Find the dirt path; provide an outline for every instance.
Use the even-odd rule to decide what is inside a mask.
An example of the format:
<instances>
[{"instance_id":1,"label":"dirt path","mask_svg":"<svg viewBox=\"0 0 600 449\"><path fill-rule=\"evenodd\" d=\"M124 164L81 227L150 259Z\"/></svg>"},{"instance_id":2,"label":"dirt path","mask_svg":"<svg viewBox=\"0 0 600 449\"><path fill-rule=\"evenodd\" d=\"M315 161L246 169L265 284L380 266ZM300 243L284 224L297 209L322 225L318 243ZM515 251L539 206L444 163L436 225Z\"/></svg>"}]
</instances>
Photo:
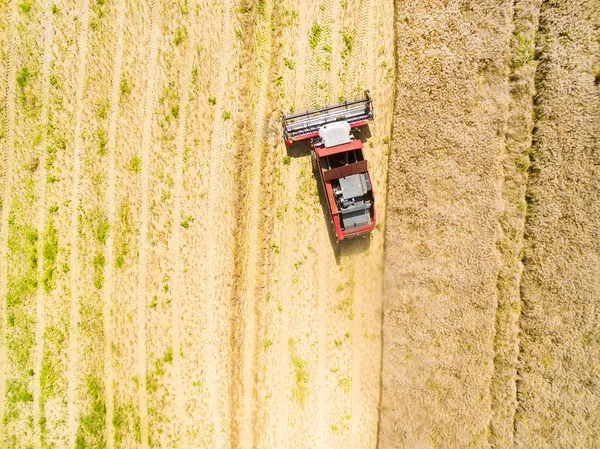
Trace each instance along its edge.
<instances>
[{"instance_id":1,"label":"dirt path","mask_svg":"<svg viewBox=\"0 0 600 449\"><path fill-rule=\"evenodd\" d=\"M70 272L71 307L70 311L69 330L68 409L68 424L70 435L70 445L75 446L78 424L78 401L76 396L79 379L79 350L78 346L79 306L80 258L78 250L79 206L80 202L79 192L83 147L82 135L83 97L85 85L87 54L87 32L83 32L79 34L78 47L78 59L76 81L75 100L76 98L73 155L73 180L71 194L71 203L70 256L69 260ZM86 1L80 4L80 11L83 30L87 30L89 13Z\"/></svg>"}]
</instances>

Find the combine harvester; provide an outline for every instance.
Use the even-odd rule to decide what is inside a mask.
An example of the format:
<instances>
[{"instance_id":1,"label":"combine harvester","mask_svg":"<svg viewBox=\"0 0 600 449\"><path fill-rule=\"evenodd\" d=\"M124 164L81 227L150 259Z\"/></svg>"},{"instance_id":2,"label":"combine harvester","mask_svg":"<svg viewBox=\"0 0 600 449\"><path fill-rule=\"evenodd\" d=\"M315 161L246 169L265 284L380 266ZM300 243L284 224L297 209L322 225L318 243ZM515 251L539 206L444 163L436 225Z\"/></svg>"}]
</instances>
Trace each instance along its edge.
<instances>
[{"instance_id":1,"label":"combine harvester","mask_svg":"<svg viewBox=\"0 0 600 449\"><path fill-rule=\"evenodd\" d=\"M376 218L371 179L369 174L361 140L354 138L351 129L369 124L368 120L374 119L372 103L367 90L365 98L321 109L282 117L283 134L286 145L292 145L295 141L311 139L313 167L318 174L327 197L328 208L338 241L367 234L373 230L376 224Z\"/></svg>"}]
</instances>

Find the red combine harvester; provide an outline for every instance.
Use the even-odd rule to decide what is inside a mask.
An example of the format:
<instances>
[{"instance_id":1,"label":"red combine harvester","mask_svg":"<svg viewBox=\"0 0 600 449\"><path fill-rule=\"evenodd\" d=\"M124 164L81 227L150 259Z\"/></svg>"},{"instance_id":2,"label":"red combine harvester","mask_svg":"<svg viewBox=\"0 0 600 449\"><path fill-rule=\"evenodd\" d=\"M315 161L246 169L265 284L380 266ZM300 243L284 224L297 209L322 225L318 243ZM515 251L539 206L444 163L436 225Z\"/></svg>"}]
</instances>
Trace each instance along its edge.
<instances>
[{"instance_id":1,"label":"red combine harvester","mask_svg":"<svg viewBox=\"0 0 600 449\"><path fill-rule=\"evenodd\" d=\"M361 140L354 138L350 129L366 125L373 117L372 101L367 91L364 98L317 110L283 117L283 134L286 145L291 145L295 141L311 139L313 166L318 173L323 189L326 194L328 207L338 241L367 234L373 230L376 224L376 217L371 179L369 174Z\"/></svg>"}]
</instances>

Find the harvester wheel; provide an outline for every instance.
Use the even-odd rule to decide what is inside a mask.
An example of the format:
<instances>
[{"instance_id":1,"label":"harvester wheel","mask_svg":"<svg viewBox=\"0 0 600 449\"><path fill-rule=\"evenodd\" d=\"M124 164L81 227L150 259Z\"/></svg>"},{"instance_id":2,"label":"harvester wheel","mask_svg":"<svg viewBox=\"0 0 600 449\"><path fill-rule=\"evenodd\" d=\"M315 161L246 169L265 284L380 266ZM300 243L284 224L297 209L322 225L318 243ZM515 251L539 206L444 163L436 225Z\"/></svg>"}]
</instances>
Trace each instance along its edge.
<instances>
[{"instance_id":1,"label":"harvester wheel","mask_svg":"<svg viewBox=\"0 0 600 449\"><path fill-rule=\"evenodd\" d=\"M318 166L316 153L314 149L312 149L311 152L311 159L313 172L316 173L318 172Z\"/></svg>"}]
</instances>

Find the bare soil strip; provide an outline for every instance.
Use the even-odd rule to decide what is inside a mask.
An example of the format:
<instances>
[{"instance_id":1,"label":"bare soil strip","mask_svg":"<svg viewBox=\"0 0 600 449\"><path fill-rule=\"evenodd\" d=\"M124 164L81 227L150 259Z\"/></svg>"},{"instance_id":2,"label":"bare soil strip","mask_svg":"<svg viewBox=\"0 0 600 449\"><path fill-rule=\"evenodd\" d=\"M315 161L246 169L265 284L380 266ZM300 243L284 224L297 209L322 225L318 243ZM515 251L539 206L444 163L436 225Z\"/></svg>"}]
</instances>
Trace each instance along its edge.
<instances>
[{"instance_id":1,"label":"bare soil strip","mask_svg":"<svg viewBox=\"0 0 600 449\"><path fill-rule=\"evenodd\" d=\"M104 286L102 294L103 306L104 352L104 381L106 408L105 424L106 430L106 448L110 449L114 448L115 431L113 423L115 406L114 402L112 345L114 336L113 327L113 296L115 292L115 233L117 229L116 216L117 212L116 195L116 152L117 124L119 117L120 84L122 76L124 42L125 0L117 0L116 5L117 15L115 28L116 38L114 49L114 62L112 74L112 82L109 101L109 119L107 139L107 186L105 194L107 221L109 227L105 249Z\"/></svg>"},{"instance_id":2,"label":"bare soil strip","mask_svg":"<svg viewBox=\"0 0 600 449\"><path fill-rule=\"evenodd\" d=\"M6 89L2 89L2 95L4 114L3 119L4 137L2 141L3 178L2 211L0 226L0 299L2 303L0 345L0 418L4 420L7 410L7 402L6 389L9 366L7 344L7 303L6 299L8 291L8 222L10 206L9 198L11 198L13 177L12 170L14 166L14 147L15 133L14 128L16 92L16 70L14 58L17 14L17 4L15 0L3 4L0 13L3 19L2 37L6 39L6 53L2 55L2 86ZM7 442L7 427L3 425L0 431L0 442Z\"/></svg>"},{"instance_id":3,"label":"bare soil strip","mask_svg":"<svg viewBox=\"0 0 600 449\"><path fill-rule=\"evenodd\" d=\"M492 447L507 448L514 446L514 417L517 405L516 388L519 330L519 317L521 309L520 286L521 282L524 227L525 223L525 190L530 164L531 131L533 126L534 75L537 63L534 59L535 34L538 26L539 0L515 1L512 21L514 25L510 44L509 81L511 99L505 139L505 151L501 162L503 171L502 188L502 202L503 210L500 220L503 235L497 245L501 255L501 265L497 283L498 295L498 305L496 313L496 333L494 341L494 374L491 385L492 403L492 418L490 424L490 443Z\"/></svg>"},{"instance_id":4,"label":"bare soil strip","mask_svg":"<svg viewBox=\"0 0 600 449\"><path fill-rule=\"evenodd\" d=\"M142 448L147 448L149 443L148 438L149 431L148 424L148 398L146 380L147 376L146 331L146 311L148 295L146 284L148 280L147 265L149 253L148 245L149 207L148 195L150 178L150 143L153 122L152 115L155 99L156 70L160 32L159 14L154 0L150 0L150 18L151 22L150 43L147 65L148 74L145 101L144 118L140 151L141 157L141 180L140 189L141 193L140 226L139 236L140 241L139 252L137 286L137 317L136 321L137 331L137 371L140 387L138 393L140 416L140 432Z\"/></svg>"},{"instance_id":5,"label":"bare soil strip","mask_svg":"<svg viewBox=\"0 0 600 449\"><path fill-rule=\"evenodd\" d=\"M530 156L532 162L526 195L527 213L525 232L524 270L521 282L522 309L517 389L518 408L515 418L515 447L520 448L572 447L600 447L600 435L598 374L600 370L600 334L598 309L600 260L600 156L598 149L600 134L600 45L598 39L600 24L600 10L598 3L579 0L567 2L542 2L536 39L536 56L539 61L535 77L533 146Z\"/></svg>"},{"instance_id":6,"label":"bare soil strip","mask_svg":"<svg viewBox=\"0 0 600 449\"><path fill-rule=\"evenodd\" d=\"M48 116L50 81L50 64L52 56L51 50L53 35L53 31L51 15L51 6L49 2L44 2L43 7L43 23L42 21L44 47L42 61L42 96L40 118L42 129L42 138L38 148L39 161L38 176L36 183L36 191L38 212L37 219L37 228L38 236L44 236L45 232L47 212L46 193L46 155ZM41 446L41 419L43 408L43 402L41 398L41 377L44 346L45 320L45 290L43 281L46 268L44 260L44 238L38 238L37 246L38 284L36 294L36 325L35 336L33 394L34 443L35 447Z\"/></svg>"},{"instance_id":7,"label":"bare soil strip","mask_svg":"<svg viewBox=\"0 0 600 449\"><path fill-rule=\"evenodd\" d=\"M83 97L85 86L87 55L87 33L89 12L87 1L82 1L80 5L80 13L83 32L79 33L78 48L78 60L75 97L76 101L74 135L73 170L73 181L71 195L71 203L70 256L69 260L71 289L71 302L69 326L69 355L68 378L68 425L70 433L70 447L74 446L78 428L77 401L76 393L78 386L79 362L78 358L79 310L79 303L80 261L77 242L78 238L79 208L79 189L81 172L83 145L81 133L84 103Z\"/></svg>"}]
</instances>

